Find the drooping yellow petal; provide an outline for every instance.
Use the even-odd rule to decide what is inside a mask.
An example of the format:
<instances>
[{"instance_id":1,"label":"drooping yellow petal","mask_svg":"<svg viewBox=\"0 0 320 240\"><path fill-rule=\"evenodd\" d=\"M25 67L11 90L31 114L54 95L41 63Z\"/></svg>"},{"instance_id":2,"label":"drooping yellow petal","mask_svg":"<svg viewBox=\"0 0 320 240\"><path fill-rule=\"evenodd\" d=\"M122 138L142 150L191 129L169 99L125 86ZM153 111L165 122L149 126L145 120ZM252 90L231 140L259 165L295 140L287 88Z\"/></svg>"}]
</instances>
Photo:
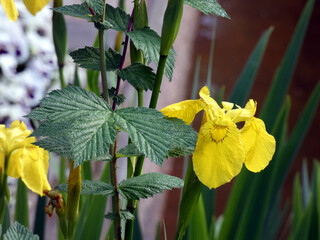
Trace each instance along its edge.
<instances>
[{"instance_id":1,"label":"drooping yellow petal","mask_svg":"<svg viewBox=\"0 0 320 240\"><path fill-rule=\"evenodd\" d=\"M13 0L0 0L1 3L9 19L9 20L13 21L17 21L18 13L18 12L16 8Z\"/></svg>"},{"instance_id":2,"label":"drooping yellow petal","mask_svg":"<svg viewBox=\"0 0 320 240\"><path fill-rule=\"evenodd\" d=\"M273 156L275 151L276 143L274 137L267 133L264 122L260 119L256 118L252 118L251 120L246 121L245 126L241 130L241 136L243 144L245 149L246 155L245 164L248 170L254 172L258 172L264 169L269 163Z\"/></svg>"},{"instance_id":3,"label":"drooping yellow petal","mask_svg":"<svg viewBox=\"0 0 320 240\"><path fill-rule=\"evenodd\" d=\"M51 1L49 0L23 0L24 3L30 13L34 15L38 12L46 5Z\"/></svg>"},{"instance_id":4,"label":"drooping yellow petal","mask_svg":"<svg viewBox=\"0 0 320 240\"><path fill-rule=\"evenodd\" d=\"M4 167L5 155L3 151L1 149L0 152L0 171L4 171Z\"/></svg>"},{"instance_id":5,"label":"drooping yellow petal","mask_svg":"<svg viewBox=\"0 0 320 240\"><path fill-rule=\"evenodd\" d=\"M11 177L16 178L20 178L22 175L22 163L24 156L24 150L25 149L21 148L13 151L10 155L8 163L8 175Z\"/></svg>"},{"instance_id":6,"label":"drooping yellow petal","mask_svg":"<svg viewBox=\"0 0 320 240\"><path fill-rule=\"evenodd\" d=\"M22 177L21 175L22 180L28 188L34 192L42 196L44 195L43 190L50 190L51 188L48 182L47 178L47 174L49 165L48 162L49 156L48 152L43 149L39 147L32 148L24 148L22 156Z\"/></svg>"},{"instance_id":7,"label":"drooping yellow petal","mask_svg":"<svg viewBox=\"0 0 320 240\"><path fill-rule=\"evenodd\" d=\"M184 121L187 125L191 124L194 119L196 114L200 111L202 110L201 103L200 105L200 100L187 100L181 102L170 105L160 110L165 116L178 118Z\"/></svg>"},{"instance_id":8,"label":"drooping yellow petal","mask_svg":"<svg viewBox=\"0 0 320 240\"><path fill-rule=\"evenodd\" d=\"M215 121L209 121L200 128L200 130L196 147L193 157L193 162L194 170L199 179L202 183L210 188L216 188L232 180L241 170L245 157L245 152L241 140L240 132L237 128L236 124L229 122L223 125L217 125Z\"/></svg>"}]
</instances>

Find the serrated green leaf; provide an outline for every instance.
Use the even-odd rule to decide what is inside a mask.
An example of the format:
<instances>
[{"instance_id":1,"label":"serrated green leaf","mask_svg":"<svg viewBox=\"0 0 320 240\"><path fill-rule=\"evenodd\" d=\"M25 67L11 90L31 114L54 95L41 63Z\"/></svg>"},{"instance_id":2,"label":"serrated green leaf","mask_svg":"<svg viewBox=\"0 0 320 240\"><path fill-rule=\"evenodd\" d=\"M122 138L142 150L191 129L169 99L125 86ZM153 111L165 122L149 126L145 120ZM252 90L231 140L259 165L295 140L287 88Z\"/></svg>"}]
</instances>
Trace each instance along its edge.
<instances>
[{"instance_id":1,"label":"serrated green leaf","mask_svg":"<svg viewBox=\"0 0 320 240\"><path fill-rule=\"evenodd\" d=\"M118 188L120 194L126 199L130 199L137 200L141 198L147 198L159 193L160 193L164 190L170 190L174 188L179 188L183 187L183 180L179 178L172 176L164 174L153 172L155 173L149 173L141 175L140 176L127 179L119 183Z\"/></svg>"},{"instance_id":2,"label":"serrated green leaf","mask_svg":"<svg viewBox=\"0 0 320 240\"><path fill-rule=\"evenodd\" d=\"M192 155L194 151L196 145L197 139L197 132L193 130L190 126L186 125L182 120L175 118L168 118L168 120L172 122L174 127L172 131L173 141L169 152L169 156L175 157Z\"/></svg>"},{"instance_id":3,"label":"serrated green leaf","mask_svg":"<svg viewBox=\"0 0 320 240\"><path fill-rule=\"evenodd\" d=\"M123 69L118 71L118 75L121 79L126 80L134 87L137 88L141 88L145 90L152 90L154 85L155 79L155 75L152 69L153 68L151 68L140 63L133 63L133 64Z\"/></svg>"},{"instance_id":4,"label":"serrated green leaf","mask_svg":"<svg viewBox=\"0 0 320 240\"><path fill-rule=\"evenodd\" d=\"M171 122L167 121L159 111L153 109L143 108L126 108L124 109L116 110L114 116L116 121L116 125L128 133L131 140L136 145L138 150L158 165L162 165L163 161L166 157L172 142L172 135L171 135L173 126Z\"/></svg>"},{"instance_id":5,"label":"serrated green leaf","mask_svg":"<svg viewBox=\"0 0 320 240\"><path fill-rule=\"evenodd\" d=\"M106 28L113 29L117 31L126 32L129 24L130 19L130 15L129 15L124 11L120 8L115 8L108 4L107 3L105 12L106 10L105 20L103 24Z\"/></svg>"},{"instance_id":6,"label":"serrated green leaf","mask_svg":"<svg viewBox=\"0 0 320 240\"><path fill-rule=\"evenodd\" d=\"M100 0L80 0L83 2L87 4L87 8L89 7L96 13L94 14L102 15L104 4L104 2Z\"/></svg>"},{"instance_id":7,"label":"serrated green leaf","mask_svg":"<svg viewBox=\"0 0 320 240\"><path fill-rule=\"evenodd\" d=\"M46 138L42 139L34 143L34 145L40 146L48 151L57 153L58 155L68 157L72 157L71 146L69 142L66 137L62 136L56 136L58 137L54 137Z\"/></svg>"},{"instance_id":8,"label":"serrated green leaf","mask_svg":"<svg viewBox=\"0 0 320 240\"><path fill-rule=\"evenodd\" d=\"M129 211L125 209L121 209L120 212L120 217L121 219L126 221L127 220L134 220L135 218L133 214ZM107 213L104 217L110 220L115 220L117 218L117 214L115 213Z\"/></svg>"},{"instance_id":9,"label":"serrated green leaf","mask_svg":"<svg viewBox=\"0 0 320 240\"><path fill-rule=\"evenodd\" d=\"M88 195L88 194L93 195L99 195L110 196L114 195L115 190L113 186L107 183L100 181L82 180L81 187L81 194ZM61 191L66 192L68 191L68 185L66 182L55 187L55 189L57 189Z\"/></svg>"},{"instance_id":10,"label":"serrated green leaf","mask_svg":"<svg viewBox=\"0 0 320 240\"><path fill-rule=\"evenodd\" d=\"M56 90L49 93L48 97L44 98L39 108L35 109L28 117L47 121L40 125L39 130L35 131L35 135L40 136L48 137L42 146L40 142L36 143L42 147L51 147L50 150L55 150L68 153L68 148L62 148L60 144L56 141L64 137L69 144L71 152L70 154L75 162L75 166L77 166L85 161L98 158L107 154L110 143L114 142L115 138L115 131L114 122L112 116L113 113L109 105L101 98L92 93L78 87L71 86L61 90ZM53 142L49 144L51 137L54 137ZM68 124L64 124L67 120ZM56 131L57 127L60 131ZM56 142L58 146L54 146ZM65 131L62 130L65 126Z\"/></svg>"},{"instance_id":11,"label":"serrated green leaf","mask_svg":"<svg viewBox=\"0 0 320 240\"><path fill-rule=\"evenodd\" d=\"M207 15L210 14L214 14L218 16L224 17L230 19L230 18L223 8L220 5L216 0L185 0L185 4L187 4L194 8L196 8L202 12Z\"/></svg>"},{"instance_id":12,"label":"serrated green leaf","mask_svg":"<svg viewBox=\"0 0 320 240\"><path fill-rule=\"evenodd\" d=\"M125 147L119 150L117 154L117 158L124 157L140 156L144 155L140 152L139 151L135 145L131 143L132 144L129 144Z\"/></svg>"},{"instance_id":13,"label":"serrated green leaf","mask_svg":"<svg viewBox=\"0 0 320 240\"><path fill-rule=\"evenodd\" d=\"M80 67L96 71L100 71L100 55L99 48L91 47L86 47L74 51L70 53L70 55L73 59L75 63L79 64ZM106 65L106 69L107 71L111 71L116 70L120 68L121 59L121 55L110 48L105 52Z\"/></svg>"},{"instance_id":14,"label":"serrated green leaf","mask_svg":"<svg viewBox=\"0 0 320 240\"><path fill-rule=\"evenodd\" d=\"M91 16L90 18L91 13L85 3L81 3L83 4L78 4L62 6L62 7L53 8L53 11L57 12L62 14L71 16L85 19L89 21L90 19L91 21Z\"/></svg>"},{"instance_id":15,"label":"serrated green leaf","mask_svg":"<svg viewBox=\"0 0 320 240\"><path fill-rule=\"evenodd\" d=\"M28 229L19 223L17 222L15 222L8 230L3 236L3 239L6 240L15 240L19 239L30 240L37 240L40 238L36 235L33 235Z\"/></svg>"},{"instance_id":16,"label":"serrated green leaf","mask_svg":"<svg viewBox=\"0 0 320 240\"><path fill-rule=\"evenodd\" d=\"M147 63L153 62L156 64L160 63L159 62L160 52L160 45L161 39L159 35L154 31L148 27L145 27L145 28L133 31L128 32L126 33L130 38L134 45L138 50L142 50L143 54L146 59ZM170 51L166 62L165 71L166 76L168 77L171 82L172 79L173 70L175 63L175 56L176 54L172 46Z\"/></svg>"},{"instance_id":17,"label":"serrated green leaf","mask_svg":"<svg viewBox=\"0 0 320 240\"><path fill-rule=\"evenodd\" d=\"M69 86L61 90L55 90L50 92L47 97L41 100L40 107L34 109L29 115L25 116L34 120L45 120L55 122L65 122L72 121L81 117L82 116L89 116L93 113L98 112L102 114L106 112L112 111L110 106L101 98L97 96L93 93L85 90L78 87L73 86Z\"/></svg>"}]
</instances>

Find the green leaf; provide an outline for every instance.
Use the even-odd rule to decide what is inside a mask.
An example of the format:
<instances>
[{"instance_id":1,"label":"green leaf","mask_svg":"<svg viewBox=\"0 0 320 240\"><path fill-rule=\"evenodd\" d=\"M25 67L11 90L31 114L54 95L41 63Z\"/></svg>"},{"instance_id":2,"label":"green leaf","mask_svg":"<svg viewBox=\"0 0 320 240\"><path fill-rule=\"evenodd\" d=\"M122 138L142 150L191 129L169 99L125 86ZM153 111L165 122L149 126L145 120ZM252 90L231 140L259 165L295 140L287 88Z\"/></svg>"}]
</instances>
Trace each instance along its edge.
<instances>
[{"instance_id":1,"label":"green leaf","mask_svg":"<svg viewBox=\"0 0 320 240\"><path fill-rule=\"evenodd\" d=\"M75 63L79 64L80 67L96 71L100 71L101 70L100 65L100 55L99 48L91 47L86 47L74 51L70 53L70 55L73 59ZM116 70L120 68L121 59L121 55L110 48L105 52L106 65L106 69L107 71L111 71Z\"/></svg>"},{"instance_id":2,"label":"green leaf","mask_svg":"<svg viewBox=\"0 0 320 240\"><path fill-rule=\"evenodd\" d=\"M154 31L148 27L145 27L145 28L133 31L128 32L126 33L130 38L134 45L138 50L142 50L143 54L146 59L147 63L153 62L156 64L160 63L159 62L160 54L160 45L161 39L159 35ZM176 54L173 48L171 48L166 62L165 71L166 76L168 77L171 82L172 79L173 70L175 63L175 56Z\"/></svg>"},{"instance_id":3,"label":"green leaf","mask_svg":"<svg viewBox=\"0 0 320 240\"><path fill-rule=\"evenodd\" d=\"M48 150L58 150L58 153L65 152L74 158L75 167L87 160L98 158L107 154L110 144L114 142L115 138L115 130L111 107L101 98L90 92L84 90L78 87L71 86L60 90L51 91L48 96L42 100L40 107L31 112L28 117L33 119L46 120L34 133L35 136L48 136L49 138L45 140L44 145L42 146L43 140L36 144L42 147L47 147L51 144ZM58 137L65 137L70 147L71 153L68 153L68 149L62 148L61 144L57 143ZM54 137L52 143L49 143L52 136ZM64 123L68 120L68 124ZM65 126L65 131L62 130ZM55 142L58 145L55 147Z\"/></svg>"},{"instance_id":4,"label":"green leaf","mask_svg":"<svg viewBox=\"0 0 320 240\"><path fill-rule=\"evenodd\" d=\"M142 153L138 151L137 147L133 144L131 144L133 143L129 144L125 147L119 150L117 154L117 158L124 157L125 157L142 156L143 154Z\"/></svg>"},{"instance_id":5,"label":"green leaf","mask_svg":"<svg viewBox=\"0 0 320 240\"><path fill-rule=\"evenodd\" d=\"M214 14L218 16L224 17L230 19L230 18L223 8L220 5L216 0L185 0L185 4L187 4L194 8L196 8L202 12L207 15L210 14Z\"/></svg>"},{"instance_id":6,"label":"green leaf","mask_svg":"<svg viewBox=\"0 0 320 240\"><path fill-rule=\"evenodd\" d=\"M169 156L174 157L185 156L192 155L194 151L196 145L197 139L198 136L196 131L195 131L189 126L185 124L186 123L181 120L176 118L168 118L168 120L172 122L174 127L173 131L172 129L173 142L171 145L170 151L169 152Z\"/></svg>"},{"instance_id":7,"label":"green leaf","mask_svg":"<svg viewBox=\"0 0 320 240\"><path fill-rule=\"evenodd\" d=\"M166 157L170 146L172 142L172 134L173 125L163 117L162 113L158 111L153 109L143 108L123 108L125 109L116 110L114 116L116 121L116 125L128 133L132 141L136 146L139 151L149 158L158 165L162 165L163 161Z\"/></svg>"},{"instance_id":8,"label":"green leaf","mask_svg":"<svg viewBox=\"0 0 320 240\"><path fill-rule=\"evenodd\" d=\"M85 19L89 21L91 20L91 13L85 3L81 3L83 4L78 4L62 6L62 7L53 8L53 11L66 15L73 16L71 17L76 17Z\"/></svg>"},{"instance_id":9,"label":"green leaf","mask_svg":"<svg viewBox=\"0 0 320 240\"><path fill-rule=\"evenodd\" d=\"M142 88L145 90L152 90L154 85L155 79L155 75L153 72L152 68L151 68L140 63L133 63L133 64L123 69L118 71L118 75L121 79L126 80L134 87L137 88Z\"/></svg>"},{"instance_id":10,"label":"green leaf","mask_svg":"<svg viewBox=\"0 0 320 240\"><path fill-rule=\"evenodd\" d=\"M53 137L41 139L41 140L34 143L34 145L40 146L45 149L51 152L54 152L61 156L70 157L72 157L71 146L69 142L66 137L62 136L57 136L59 137Z\"/></svg>"},{"instance_id":11,"label":"green leaf","mask_svg":"<svg viewBox=\"0 0 320 240\"><path fill-rule=\"evenodd\" d=\"M103 24L107 29L113 29L117 31L126 32L129 24L130 19L130 15L128 14L120 8L115 8L108 4L106 4L106 10L105 20Z\"/></svg>"},{"instance_id":12,"label":"green leaf","mask_svg":"<svg viewBox=\"0 0 320 240\"><path fill-rule=\"evenodd\" d=\"M120 212L120 217L121 219L126 221L127 220L134 220L135 217L134 216L131 212L125 209L121 209ZM104 216L104 217L110 220L114 220L118 217L117 214L118 213L109 213Z\"/></svg>"},{"instance_id":13,"label":"green leaf","mask_svg":"<svg viewBox=\"0 0 320 240\"><path fill-rule=\"evenodd\" d=\"M16 197L15 212L15 221L19 222L26 227L28 227L29 223L29 219L28 202L28 191L27 187L20 178L18 180Z\"/></svg>"},{"instance_id":14,"label":"green leaf","mask_svg":"<svg viewBox=\"0 0 320 240\"><path fill-rule=\"evenodd\" d=\"M159 193L160 193L164 190L170 190L173 188L181 188L183 185L183 181L179 178L172 176L159 173L147 173L137 177L131 178L124 180L119 184L118 189L120 194L126 199L134 199L147 198Z\"/></svg>"},{"instance_id":15,"label":"green leaf","mask_svg":"<svg viewBox=\"0 0 320 240\"><path fill-rule=\"evenodd\" d=\"M6 240L15 240L19 239L30 240L37 240L40 238L36 235L33 235L28 229L19 223L17 222L15 222L8 230L3 236L3 239Z\"/></svg>"},{"instance_id":16,"label":"green leaf","mask_svg":"<svg viewBox=\"0 0 320 240\"><path fill-rule=\"evenodd\" d=\"M114 187L111 185L107 183L101 181L83 180L82 179L81 186L81 194L86 195L90 194L91 195L99 195L110 196L114 195L115 191ZM66 182L55 187L55 189L57 189L66 192L68 191L68 185Z\"/></svg>"},{"instance_id":17,"label":"green leaf","mask_svg":"<svg viewBox=\"0 0 320 240\"><path fill-rule=\"evenodd\" d=\"M194 213L190 222L189 231L189 238L192 239L197 239L208 240L208 232L206 218L204 204L203 200L202 195L200 195L198 203L195 209Z\"/></svg>"},{"instance_id":18,"label":"green leaf","mask_svg":"<svg viewBox=\"0 0 320 240\"><path fill-rule=\"evenodd\" d=\"M103 12L104 2L100 0L80 0L83 2L87 4L88 5L87 8L89 7L96 13L94 14L102 15Z\"/></svg>"},{"instance_id":19,"label":"green leaf","mask_svg":"<svg viewBox=\"0 0 320 240\"><path fill-rule=\"evenodd\" d=\"M315 0L309 0L306 4L303 11L301 15L293 36L288 47L280 65L277 70L274 76L272 85L269 91L262 110L261 111L260 117L264 120L267 130L271 130L276 119L275 118L279 112L289 87L292 78L302 45L314 4Z\"/></svg>"},{"instance_id":20,"label":"green leaf","mask_svg":"<svg viewBox=\"0 0 320 240\"><path fill-rule=\"evenodd\" d=\"M270 37L272 32L274 28L271 27L263 33L255 47L246 63L245 67L244 67L230 96L229 101L237 104L240 106L244 106L250 92L261 63L266 48Z\"/></svg>"}]
</instances>

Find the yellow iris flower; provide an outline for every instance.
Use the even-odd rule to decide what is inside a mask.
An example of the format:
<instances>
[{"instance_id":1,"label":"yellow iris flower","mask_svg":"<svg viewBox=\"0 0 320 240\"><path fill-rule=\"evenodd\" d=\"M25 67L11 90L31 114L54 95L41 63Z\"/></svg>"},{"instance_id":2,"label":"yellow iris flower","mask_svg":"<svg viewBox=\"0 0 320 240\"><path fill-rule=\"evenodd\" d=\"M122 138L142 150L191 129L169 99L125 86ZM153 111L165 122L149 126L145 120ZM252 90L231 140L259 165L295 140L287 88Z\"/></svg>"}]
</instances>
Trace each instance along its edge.
<instances>
[{"instance_id":1,"label":"yellow iris flower","mask_svg":"<svg viewBox=\"0 0 320 240\"><path fill-rule=\"evenodd\" d=\"M23 122L16 121L11 124L10 128L5 128L5 125L0 125L0 169L3 170L7 168L7 175L16 178L21 178L27 187L31 190L42 196L44 195L42 190L50 190L51 188L47 179L47 175L49 164L49 155L47 151L39 147L32 144L37 140L33 137L28 137L31 133ZM8 167L4 165L8 163Z\"/></svg>"},{"instance_id":2,"label":"yellow iris flower","mask_svg":"<svg viewBox=\"0 0 320 240\"><path fill-rule=\"evenodd\" d=\"M244 109L239 107L233 110L234 104L229 102L222 102L222 109L215 100L210 97L210 92L206 86L201 89L199 94L202 99L194 100L188 100L173 104L166 107L161 110L164 115L181 119L189 125L194 119L196 114L204 109L204 114L201 126L199 132L196 147L192 158L194 171L201 182L210 188L216 188L232 180L241 170L243 162L247 169L253 172L258 172L264 169L268 165L274 154L276 143L274 137L267 133L264 122L260 119L254 117L257 104L252 99L248 101ZM236 124L245 121L244 127L238 129Z\"/></svg>"},{"instance_id":3,"label":"yellow iris flower","mask_svg":"<svg viewBox=\"0 0 320 240\"><path fill-rule=\"evenodd\" d=\"M23 0L24 3L30 13L34 15L38 12L46 5L51 1L49 0ZM13 21L17 21L18 13L18 12L15 5L13 0L0 0L1 3L9 19Z\"/></svg>"}]
</instances>

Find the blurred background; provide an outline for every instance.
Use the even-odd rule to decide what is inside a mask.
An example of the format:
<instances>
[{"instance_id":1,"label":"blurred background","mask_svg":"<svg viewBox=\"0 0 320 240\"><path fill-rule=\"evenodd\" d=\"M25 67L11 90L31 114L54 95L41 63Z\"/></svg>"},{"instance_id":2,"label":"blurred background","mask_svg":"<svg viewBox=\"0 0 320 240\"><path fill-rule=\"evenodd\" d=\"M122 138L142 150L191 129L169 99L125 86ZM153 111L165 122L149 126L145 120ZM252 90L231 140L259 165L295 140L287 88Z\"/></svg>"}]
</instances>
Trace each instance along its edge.
<instances>
[{"instance_id":1,"label":"blurred background","mask_svg":"<svg viewBox=\"0 0 320 240\"><path fill-rule=\"evenodd\" d=\"M224 1L218 1L229 15L231 20L214 16L206 16L188 6L184 7L184 14L179 34L174 46L177 53L176 64L172 83L165 79L162 87L158 109L170 104L190 98L197 58L201 57L199 77L199 89L206 84L208 76L208 69L212 67L211 86L214 92L218 92L224 85L225 89L224 99L228 98L250 54L263 32L273 25L274 28L252 90L250 96L258 102L258 111L264 100L277 67L280 63L306 1L302 0L288 1L274 1L234 0ZM51 28L51 11L47 8L42 11L34 18L25 11L23 6L18 4L21 17L17 23L9 22L4 15L4 10L0 9L0 124L7 124L13 120L20 119L30 111L47 92L55 88L59 88L58 74L52 41ZM320 2L316 1L314 9L289 91L292 103L289 119L289 131L295 124L312 90L320 78ZM172 239L174 235L180 194L179 190L155 196L155 198L141 201L141 206L139 210L141 227L145 239L153 239L157 224L164 219L166 224L168 239ZM313 159L320 159L320 153L318 137L320 133L320 110L316 115L305 140L296 158L284 185L284 200L292 196L293 177L296 172L301 170L302 160L307 159L311 168ZM66 17L68 34L68 47L70 51L92 44L97 33L92 24L81 19ZM166 1L147 0L150 27L160 33L163 15L166 5ZM166 161L162 169L147 161L143 171L160 171L181 177L183 170L183 159L171 159ZM216 211L218 217L223 211L232 183L223 185L217 190ZM72 83L75 67L71 59L68 59L65 68L67 82ZM106 33L109 47L114 47L116 33L111 30ZM210 47L214 42L213 61L209 65ZM121 91L125 93L132 90L129 85L124 84ZM85 72L80 71L80 78L85 88ZM127 12L131 11L132 5L131 1L127 1ZM67 5L81 2L73 0L63 2ZM50 176L54 182L54 171L51 167ZM112 0L109 4L116 6L118 1ZM147 93L145 99L146 103L149 102ZM52 233L48 239L55 239Z\"/></svg>"}]
</instances>

